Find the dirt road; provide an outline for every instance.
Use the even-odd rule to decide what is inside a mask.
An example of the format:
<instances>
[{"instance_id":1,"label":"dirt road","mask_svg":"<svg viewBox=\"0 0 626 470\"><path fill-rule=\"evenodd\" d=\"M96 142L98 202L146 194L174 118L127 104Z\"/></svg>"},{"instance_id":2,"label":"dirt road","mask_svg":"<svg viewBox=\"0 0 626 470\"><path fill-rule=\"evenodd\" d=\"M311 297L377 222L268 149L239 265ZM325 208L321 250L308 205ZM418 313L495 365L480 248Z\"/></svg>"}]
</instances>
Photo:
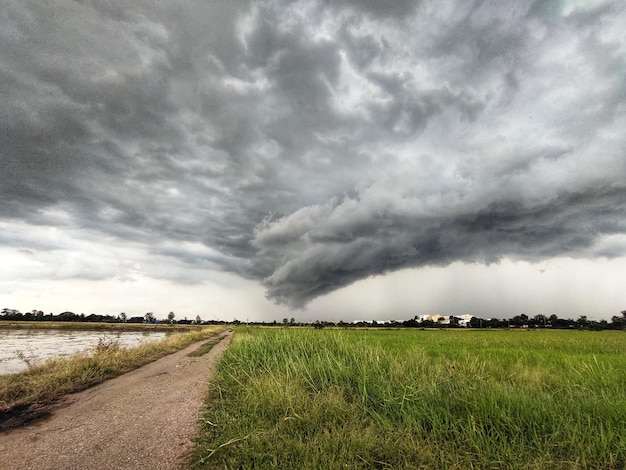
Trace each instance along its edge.
<instances>
[{"instance_id":1,"label":"dirt road","mask_svg":"<svg viewBox=\"0 0 626 470\"><path fill-rule=\"evenodd\" d=\"M47 419L22 428L0 433L0 468L4 470L41 469L49 470L92 469L179 469L184 462L184 457L190 446L202 408L213 366L230 341L231 333L223 333L224 339L207 354L200 357L187 357L188 353L198 348L201 342L126 374L79 393L68 396L62 406Z\"/></svg>"}]
</instances>

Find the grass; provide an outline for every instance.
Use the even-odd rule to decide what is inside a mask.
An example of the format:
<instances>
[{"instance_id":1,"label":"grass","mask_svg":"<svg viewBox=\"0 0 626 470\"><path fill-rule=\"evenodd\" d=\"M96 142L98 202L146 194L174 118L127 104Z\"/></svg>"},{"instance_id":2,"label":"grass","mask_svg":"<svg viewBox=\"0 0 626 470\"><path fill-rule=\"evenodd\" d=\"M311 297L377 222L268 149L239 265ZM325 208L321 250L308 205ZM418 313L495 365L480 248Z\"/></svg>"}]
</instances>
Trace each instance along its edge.
<instances>
[{"instance_id":1,"label":"grass","mask_svg":"<svg viewBox=\"0 0 626 470\"><path fill-rule=\"evenodd\" d=\"M146 342L131 348L121 347L115 342L102 341L93 353L79 353L67 358L50 360L38 365L33 366L21 373L0 375L0 429L19 425L37 415L40 410L53 403L65 394L81 391L103 381L120 375L185 347L194 342L210 337L223 330L223 327L206 327L171 335L162 340Z\"/></svg>"},{"instance_id":2,"label":"grass","mask_svg":"<svg viewBox=\"0 0 626 470\"><path fill-rule=\"evenodd\" d=\"M221 340L218 338L207 341L207 342L204 343L199 347L195 350L189 353L187 356L192 357L200 357L206 354L212 350L212 348Z\"/></svg>"},{"instance_id":3,"label":"grass","mask_svg":"<svg viewBox=\"0 0 626 470\"><path fill-rule=\"evenodd\" d=\"M239 329L219 364L207 404L207 410L190 466L196 468L439 468L443 469L492 468L565 469L576 468L623 469L626 464L626 337L623 332L540 331L483 331L355 330L257 329Z\"/></svg>"}]
</instances>

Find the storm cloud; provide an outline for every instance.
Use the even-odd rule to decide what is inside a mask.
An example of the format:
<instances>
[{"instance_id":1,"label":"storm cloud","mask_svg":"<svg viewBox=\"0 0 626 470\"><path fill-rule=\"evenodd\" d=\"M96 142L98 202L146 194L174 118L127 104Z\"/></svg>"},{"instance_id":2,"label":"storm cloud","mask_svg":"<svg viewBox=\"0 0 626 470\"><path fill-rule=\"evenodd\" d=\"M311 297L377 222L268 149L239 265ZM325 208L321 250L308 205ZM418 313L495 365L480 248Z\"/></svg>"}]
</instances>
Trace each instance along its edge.
<instances>
[{"instance_id":1,"label":"storm cloud","mask_svg":"<svg viewBox=\"0 0 626 470\"><path fill-rule=\"evenodd\" d=\"M0 218L2 246L28 253L46 266L30 272L32 276L91 279L131 278L136 272L181 283L199 283L214 271L223 271L263 283L270 300L300 308L317 297L369 277L411 267L444 266L454 262L496 263L504 257L535 262L555 257L624 257L626 230L626 56L626 6L620 2L428 1L167 2L5 1L0 13Z\"/></svg>"}]
</instances>

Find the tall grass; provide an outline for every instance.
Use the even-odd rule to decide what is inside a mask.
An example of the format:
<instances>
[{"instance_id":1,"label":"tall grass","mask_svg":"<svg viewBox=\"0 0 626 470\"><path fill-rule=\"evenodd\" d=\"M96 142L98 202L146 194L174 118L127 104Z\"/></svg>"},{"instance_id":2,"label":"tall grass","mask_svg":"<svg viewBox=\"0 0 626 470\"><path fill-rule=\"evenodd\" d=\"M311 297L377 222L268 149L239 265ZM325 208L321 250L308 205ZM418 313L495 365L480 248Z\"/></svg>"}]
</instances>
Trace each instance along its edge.
<instances>
[{"instance_id":1,"label":"tall grass","mask_svg":"<svg viewBox=\"0 0 626 470\"><path fill-rule=\"evenodd\" d=\"M240 329L220 363L207 405L208 409L192 463L195 468L502 468L623 468L626 463L626 336L620 332L405 331L332 331Z\"/></svg>"},{"instance_id":2,"label":"tall grass","mask_svg":"<svg viewBox=\"0 0 626 470\"><path fill-rule=\"evenodd\" d=\"M185 347L192 343L211 336L225 329L222 327L206 327L193 331L173 334L160 341L150 341L131 348L122 347L114 342L101 342L95 351L79 353L67 358L49 360L42 364L33 366L21 373L0 375L0 413L6 413L11 410L35 404L48 404L65 394L83 390L107 379L120 375Z\"/></svg>"}]
</instances>

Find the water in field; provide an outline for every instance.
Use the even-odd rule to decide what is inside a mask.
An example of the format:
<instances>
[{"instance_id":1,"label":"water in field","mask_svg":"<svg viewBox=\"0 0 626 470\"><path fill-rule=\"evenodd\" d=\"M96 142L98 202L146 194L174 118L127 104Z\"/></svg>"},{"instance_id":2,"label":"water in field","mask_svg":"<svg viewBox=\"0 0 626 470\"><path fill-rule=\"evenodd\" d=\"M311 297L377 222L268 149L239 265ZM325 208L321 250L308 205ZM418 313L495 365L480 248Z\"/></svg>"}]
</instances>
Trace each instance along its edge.
<instances>
[{"instance_id":1,"label":"water in field","mask_svg":"<svg viewBox=\"0 0 626 470\"><path fill-rule=\"evenodd\" d=\"M67 357L77 352L91 350L98 345L99 341L116 341L122 346L135 346L143 342L163 339L167 333L163 332L93 331L49 330L0 330L0 374L20 372L28 368L28 364L37 364L54 357Z\"/></svg>"}]
</instances>

